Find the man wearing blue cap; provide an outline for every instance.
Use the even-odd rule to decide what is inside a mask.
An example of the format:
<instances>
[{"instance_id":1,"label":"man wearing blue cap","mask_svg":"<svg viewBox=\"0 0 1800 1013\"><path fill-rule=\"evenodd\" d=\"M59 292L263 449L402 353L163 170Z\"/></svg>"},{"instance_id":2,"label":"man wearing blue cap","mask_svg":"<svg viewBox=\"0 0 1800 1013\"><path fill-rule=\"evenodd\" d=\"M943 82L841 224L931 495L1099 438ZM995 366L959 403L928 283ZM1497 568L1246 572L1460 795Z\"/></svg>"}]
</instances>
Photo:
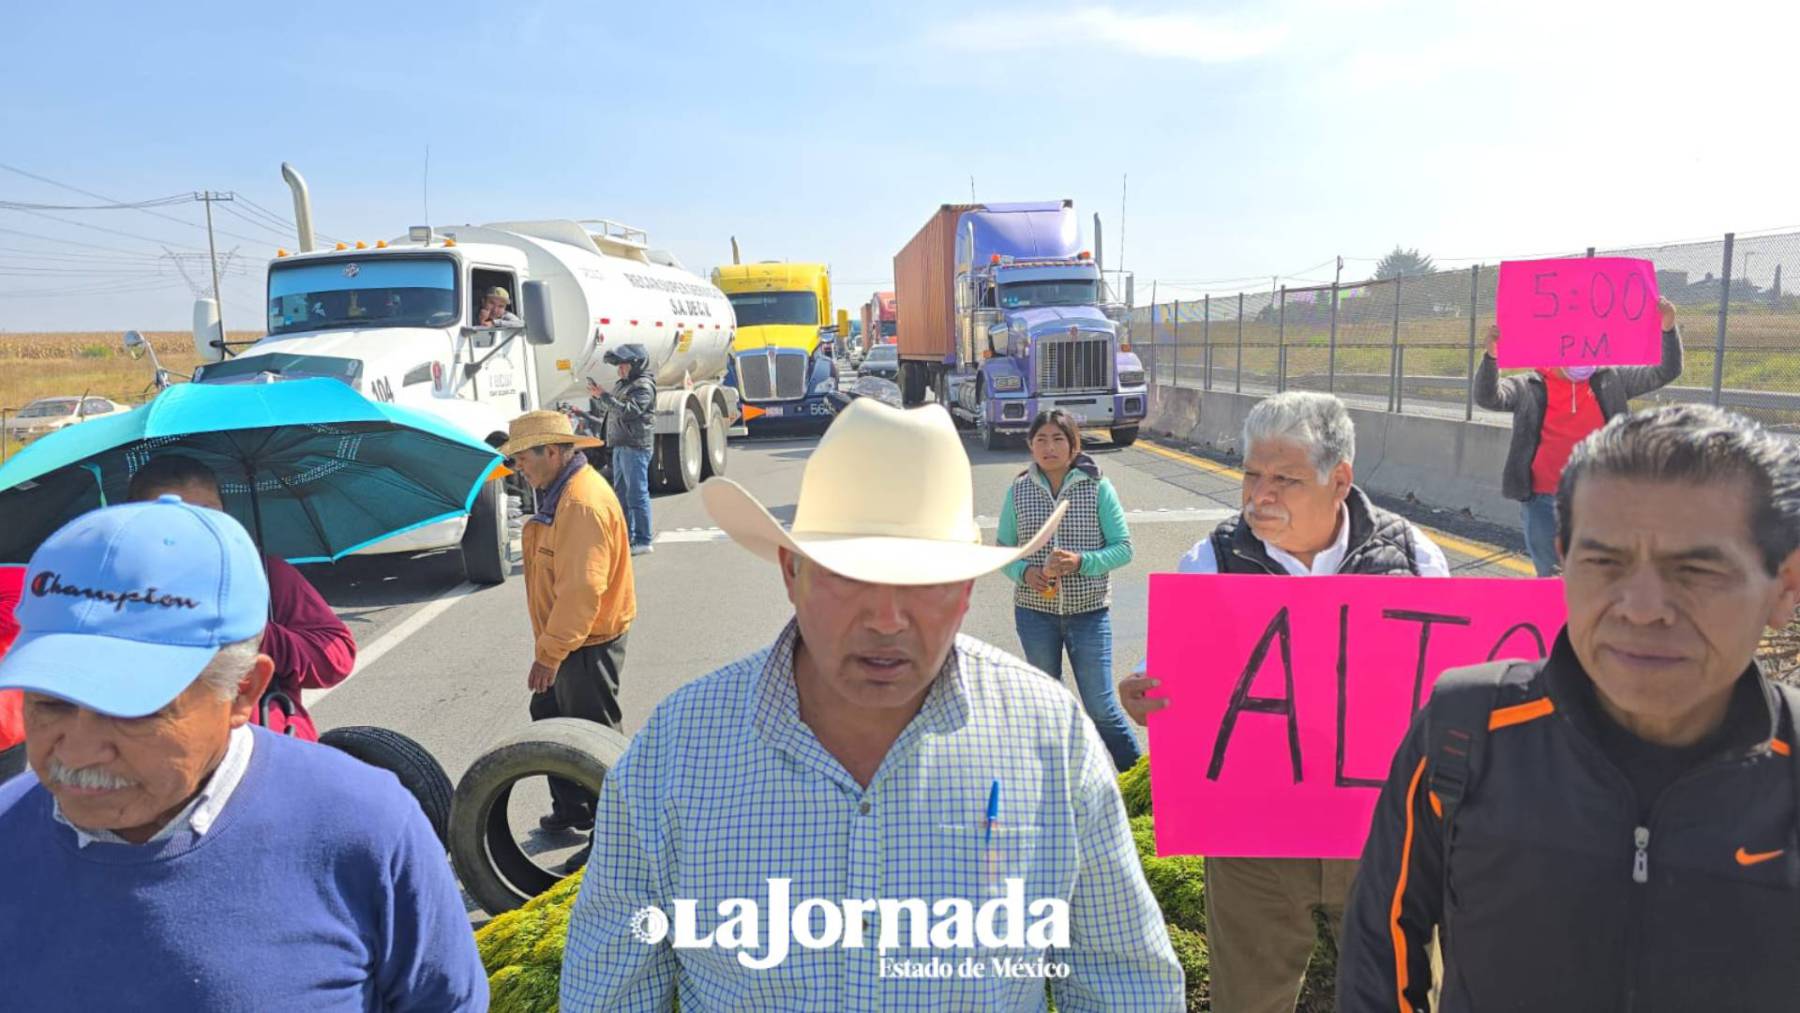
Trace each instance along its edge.
<instances>
[{"instance_id":1,"label":"man wearing blue cap","mask_svg":"<svg viewBox=\"0 0 1800 1013\"><path fill-rule=\"evenodd\" d=\"M267 582L251 538L231 517L168 497L90 512L54 534L32 557L18 614L23 633L0 665L0 689L24 689L29 772L0 786L0 839L6 842L0 904L0 977L9 1009L133 1009L486 1010L487 987L454 879L425 817L396 779L337 752L250 727L273 667L258 645L268 614Z\"/></svg>"}]
</instances>

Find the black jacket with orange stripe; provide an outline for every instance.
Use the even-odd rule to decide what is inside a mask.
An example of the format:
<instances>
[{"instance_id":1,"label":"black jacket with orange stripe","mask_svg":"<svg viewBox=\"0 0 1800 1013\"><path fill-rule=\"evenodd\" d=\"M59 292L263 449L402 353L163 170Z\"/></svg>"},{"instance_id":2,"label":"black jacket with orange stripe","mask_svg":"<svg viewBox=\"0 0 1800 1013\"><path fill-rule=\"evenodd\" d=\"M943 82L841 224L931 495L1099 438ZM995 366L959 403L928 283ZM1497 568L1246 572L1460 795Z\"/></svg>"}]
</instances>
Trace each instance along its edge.
<instances>
[{"instance_id":1,"label":"black jacket with orange stripe","mask_svg":"<svg viewBox=\"0 0 1800 1013\"><path fill-rule=\"evenodd\" d=\"M1417 717L1383 787L1345 921L1338 972L1338 1009L1344 1013L1426 1011L1432 981L1428 947L1436 928L1442 935L1444 975L1439 1011L1632 1011L1636 1013L1800 1009L1800 873L1792 715L1786 696L1752 668L1739 687L1749 698L1713 754L1671 781L1653 801L1640 805L1631 781L1600 747L1589 712L1592 689L1565 636L1527 678L1507 681L1496 698L1480 770L1453 816L1451 847L1430 789L1429 704Z\"/></svg>"}]
</instances>

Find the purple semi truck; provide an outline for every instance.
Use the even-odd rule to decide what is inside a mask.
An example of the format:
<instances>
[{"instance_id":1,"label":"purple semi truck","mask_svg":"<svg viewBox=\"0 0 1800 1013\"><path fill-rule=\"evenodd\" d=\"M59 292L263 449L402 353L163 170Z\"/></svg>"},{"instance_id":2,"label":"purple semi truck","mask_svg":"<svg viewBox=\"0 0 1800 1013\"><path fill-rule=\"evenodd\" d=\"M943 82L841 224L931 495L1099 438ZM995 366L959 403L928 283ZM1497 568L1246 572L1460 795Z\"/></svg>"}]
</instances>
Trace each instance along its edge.
<instances>
[{"instance_id":1,"label":"purple semi truck","mask_svg":"<svg viewBox=\"0 0 1800 1013\"><path fill-rule=\"evenodd\" d=\"M1106 430L1117 446L1134 442L1148 405L1144 366L1130 347L1126 321L1129 293L1122 303L1111 299L1099 259L1081 248L1078 222L1072 201L943 205L895 258L896 298L901 307L898 334L902 399L909 406L924 403L928 391L959 420L974 425L987 449L998 449L1024 433L1036 412L1059 407L1075 415L1084 430Z\"/></svg>"}]
</instances>

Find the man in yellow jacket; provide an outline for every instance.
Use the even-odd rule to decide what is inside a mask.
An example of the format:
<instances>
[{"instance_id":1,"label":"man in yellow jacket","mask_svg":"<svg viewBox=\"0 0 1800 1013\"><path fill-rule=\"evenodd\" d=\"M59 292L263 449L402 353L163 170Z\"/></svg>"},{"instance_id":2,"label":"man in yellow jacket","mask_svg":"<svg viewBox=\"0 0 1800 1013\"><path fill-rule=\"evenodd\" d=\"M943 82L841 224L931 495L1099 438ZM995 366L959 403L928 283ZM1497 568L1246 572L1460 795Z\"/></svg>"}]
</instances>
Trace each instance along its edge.
<instances>
[{"instance_id":1,"label":"man in yellow jacket","mask_svg":"<svg viewBox=\"0 0 1800 1013\"><path fill-rule=\"evenodd\" d=\"M500 454L538 491L538 511L526 521L522 535L527 602L534 638L534 660L529 673L532 720L572 716L619 728L621 717L618 695L628 630L637 610L628 529L619 501L605 479L589 465L583 450L600 445L593 437L574 435L568 417L557 411L533 411L513 420ZM550 777L553 811L539 820L542 829L555 832L592 830L594 796L572 783ZM570 873L586 861L586 847L564 867Z\"/></svg>"}]
</instances>

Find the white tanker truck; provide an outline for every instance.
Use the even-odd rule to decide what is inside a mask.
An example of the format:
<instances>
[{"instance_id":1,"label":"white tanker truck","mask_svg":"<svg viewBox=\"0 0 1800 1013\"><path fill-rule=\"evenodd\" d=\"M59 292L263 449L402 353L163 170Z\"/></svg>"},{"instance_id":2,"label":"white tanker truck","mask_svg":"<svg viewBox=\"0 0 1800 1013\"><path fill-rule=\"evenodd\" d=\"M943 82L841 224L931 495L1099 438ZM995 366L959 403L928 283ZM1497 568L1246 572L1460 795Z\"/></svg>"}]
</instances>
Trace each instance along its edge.
<instances>
[{"instance_id":1,"label":"white tanker truck","mask_svg":"<svg viewBox=\"0 0 1800 1013\"><path fill-rule=\"evenodd\" d=\"M208 299L195 304L195 341L202 358L196 382L229 382L331 375L369 397L427 411L496 446L505 440L508 421L526 411L585 399L587 378L609 388L618 376L601 362L607 348L634 341L646 346L659 389L651 481L661 491L684 491L726 468L728 435L741 414L736 391L722 383L735 330L734 312L721 291L683 268L670 254L649 247L647 233L605 219L521 221L443 228L420 226L393 240L314 249L308 191L299 174L285 163L281 169L294 193L299 253L280 252L268 270L267 336L246 347L231 348L222 338L217 307ZM494 480L478 498L471 515L385 539L364 553L409 553L460 546L472 582L501 583L510 570L508 500L503 481ZM507 290L517 314L496 326L477 326L483 294L496 287Z\"/></svg>"}]
</instances>

